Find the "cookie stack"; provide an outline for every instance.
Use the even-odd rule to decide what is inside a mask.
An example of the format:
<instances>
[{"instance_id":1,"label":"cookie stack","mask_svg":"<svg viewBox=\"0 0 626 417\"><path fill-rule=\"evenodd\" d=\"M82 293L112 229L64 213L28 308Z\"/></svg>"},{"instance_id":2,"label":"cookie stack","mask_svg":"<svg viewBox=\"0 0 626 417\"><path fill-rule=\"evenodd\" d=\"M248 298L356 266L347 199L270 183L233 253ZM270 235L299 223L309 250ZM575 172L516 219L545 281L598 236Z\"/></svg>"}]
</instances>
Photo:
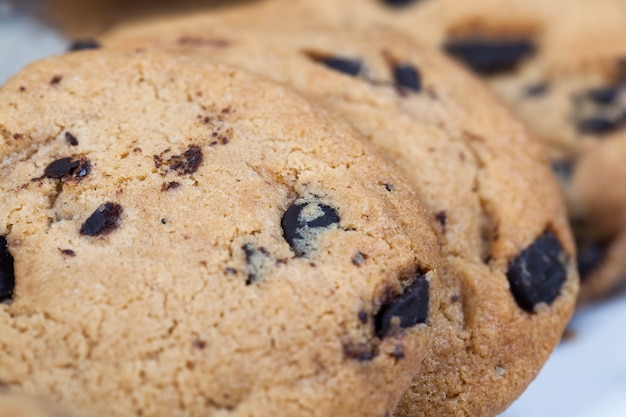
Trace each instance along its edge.
<instances>
[{"instance_id":1,"label":"cookie stack","mask_svg":"<svg viewBox=\"0 0 626 417\"><path fill-rule=\"evenodd\" d=\"M88 416L493 416L504 410L528 386L558 342L574 307L578 290L575 247L562 198L545 150L481 82L433 47L439 26L424 34L401 30L408 12L437 26L446 21L425 19L436 1L408 6L369 4L353 14L332 2L276 1L123 28L78 51L34 63L0 89L0 259L0 377L7 395L28 395ZM492 46L477 27L447 49L467 62L494 66L526 44ZM438 13L468 6L437 5Z\"/></svg>"}]
</instances>

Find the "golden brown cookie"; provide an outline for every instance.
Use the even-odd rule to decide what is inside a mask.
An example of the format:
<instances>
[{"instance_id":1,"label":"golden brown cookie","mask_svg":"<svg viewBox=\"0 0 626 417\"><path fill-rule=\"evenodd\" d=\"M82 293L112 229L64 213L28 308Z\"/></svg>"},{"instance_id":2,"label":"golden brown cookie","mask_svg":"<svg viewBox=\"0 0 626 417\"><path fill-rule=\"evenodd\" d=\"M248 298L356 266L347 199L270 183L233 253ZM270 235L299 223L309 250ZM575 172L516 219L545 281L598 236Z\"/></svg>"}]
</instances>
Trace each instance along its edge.
<instances>
[{"instance_id":1,"label":"golden brown cookie","mask_svg":"<svg viewBox=\"0 0 626 417\"><path fill-rule=\"evenodd\" d=\"M574 250L560 194L542 149L481 84L437 52L417 45L400 34L384 30L271 33L221 29L213 25L199 29L190 24L186 30L181 22L169 29L164 26L156 33L105 40L111 48L162 48L205 53L208 59L226 62L280 81L343 116L375 144L392 156L427 203L433 228L438 232L442 262L442 313L434 323L435 343L396 413L400 416L495 415L508 406L535 376L558 341L572 311L578 289L573 259Z\"/></svg>"},{"instance_id":2,"label":"golden brown cookie","mask_svg":"<svg viewBox=\"0 0 626 417\"><path fill-rule=\"evenodd\" d=\"M99 50L69 54L35 63L7 82L0 92L0 281L2 285L0 312L0 382L12 389L98 416L381 416L392 411L429 348L438 292L436 239L423 204L396 167L366 143L354 129L283 87L229 66L211 64L204 56L139 51L128 53Z\"/></svg>"}]
</instances>

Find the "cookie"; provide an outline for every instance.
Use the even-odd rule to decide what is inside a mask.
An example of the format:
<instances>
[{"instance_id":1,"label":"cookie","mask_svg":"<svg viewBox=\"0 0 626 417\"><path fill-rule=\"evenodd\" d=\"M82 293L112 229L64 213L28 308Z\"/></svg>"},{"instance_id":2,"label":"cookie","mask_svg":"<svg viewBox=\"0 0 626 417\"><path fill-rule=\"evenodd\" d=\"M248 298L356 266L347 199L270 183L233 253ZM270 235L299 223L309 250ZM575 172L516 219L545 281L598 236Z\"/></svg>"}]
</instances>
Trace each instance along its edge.
<instances>
[{"instance_id":1,"label":"cookie","mask_svg":"<svg viewBox=\"0 0 626 417\"><path fill-rule=\"evenodd\" d=\"M438 233L442 263L441 314L434 323L434 345L400 404L397 416L494 415L506 408L532 380L557 343L575 304L577 285L573 244L560 195L543 150L480 83L439 54L389 30L371 28L367 32L327 31L275 33L220 29L215 25L181 31L182 24L150 34L104 41L112 48L164 48L182 51L202 51L208 59L222 61L279 81L346 118L371 141L391 155L427 202L432 226Z\"/></svg>"},{"instance_id":2,"label":"cookie","mask_svg":"<svg viewBox=\"0 0 626 417\"><path fill-rule=\"evenodd\" d=\"M442 49L482 77L497 94L549 149L555 171L562 179L562 189L566 193L571 224L574 228L579 248L578 262L582 279L581 303L610 295L626 284L626 221L620 213L626 213L626 192L624 187L614 187L608 181L596 182L594 172L585 168L595 162L611 164L611 158L603 157L613 149L619 150L619 158L625 158L624 145L611 143L626 141L626 80L626 35L622 29L626 24L626 4L620 0L553 1L447 0L384 1L374 0L343 0L340 7L332 0L270 0L250 6L247 10L226 10L216 14L202 14L169 22L161 20L118 28L106 36L113 39L152 33L168 26L203 28L216 22L235 27L253 27L268 30L299 30L303 27L314 28L329 27L363 29L379 26L390 26L402 30L417 40ZM618 168L608 173L610 178L625 178Z\"/></svg>"},{"instance_id":3,"label":"cookie","mask_svg":"<svg viewBox=\"0 0 626 417\"><path fill-rule=\"evenodd\" d=\"M101 49L68 54L34 64L6 83L0 92L0 231L2 299L0 310L0 382L17 392L34 395L94 416L236 416L309 415L381 416L392 411L429 348L438 295L438 248L425 208L400 171L347 124L281 86L231 67L212 64L203 56L137 51L130 54Z\"/></svg>"}]
</instances>

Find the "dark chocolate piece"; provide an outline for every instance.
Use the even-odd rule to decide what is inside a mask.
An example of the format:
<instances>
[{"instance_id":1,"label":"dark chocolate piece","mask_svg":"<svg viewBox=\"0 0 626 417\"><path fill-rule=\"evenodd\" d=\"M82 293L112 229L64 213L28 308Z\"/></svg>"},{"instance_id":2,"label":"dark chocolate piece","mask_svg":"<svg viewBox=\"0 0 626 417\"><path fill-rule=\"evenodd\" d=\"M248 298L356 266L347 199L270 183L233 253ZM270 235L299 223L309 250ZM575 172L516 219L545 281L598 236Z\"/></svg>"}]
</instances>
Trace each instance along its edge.
<instances>
[{"instance_id":1,"label":"dark chocolate piece","mask_svg":"<svg viewBox=\"0 0 626 417\"><path fill-rule=\"evenodd\" d=\"M340 220L338 213L334 208L318 202L312 201L305 201L300 203L296 202L287 209L281 220L281 225L283 229L283 235L298 257L306 257L311 249L311 241L318 233L328 229L330 226L338 224ZM314 218L307 218L311 214L304 213L306 208L308 212L314 211L319 215Z\"/></svg>"},{"instance_id":2,"label":"dark chocolate piece","mask_svg":"<svg viewBox=\"0 0 626 417\"><path fill-rule=\"evenodd\" d=\"M582 242L578 241L577 246L578 250L577 255L578 270L579 270L581 280L585 280L589 275L603 260L609 245L608 243L600 243Z\"/></svg>"},{"instance_id":3,"label":"dark chocolate piece","mask_svg":"<svg viewBox=\"0 0 626 417\"><path fill-rule=\"evenodd\" d=\"M447 219L447 212L442 210L435 215L436 220L440 223L441 227L442 233L445 233L446 229Z\"/></svg>"},{"instance_id":4,"label":"dark chocolate piece","mask_svg":"<svg viewBox=\"0 0 626 417\"><path fill-rule=\"evenodd\" d=\"M352 76L358 76L362 69L362 64L360 60L356 59L351 59L339 57L332 57L328 58L320 58L316 60L329 68Z\"/></svg>"},{"instance_id":5,"label":"dark chocolate piece","mask_svg":"<svg viewBox=\"0 0 626 417\"><path fill-rule=\"evenodd\" d=\"M619 95L621 91L621 86L610 86L608 87L604 87L592 89L588 91L588 96L590 100L599 105L608 105L614 103L616 99Z\"/></svg>"},{"instance_id":6,"label":"dark chocolate piece","mask_svg":"<svg viewBox=\"0 0 626 417\"><path fill-rule=\"evenodd\" d=\"M429 283L424 274L415 275L413 282L406 287L402 293L384 303L374 318L376 335L380 338L385 337L399 328L408 328L420 323L426 322L428 315L428 310L430 297L429 290Z\"/></svg>"},{"instance_id":7,"label":"dark chocolate piece","mask_svg":"<svg viewBox=\"0 0 626 417\"><path fill-rule=\"evenodd\" d=\"M404 7L418 2L422 0L382 0L383 3L389 6L396 7Z\"/></svg>"},{"instance_id":8,"label":"dark chocolate piece","mask_svg":"<svg viewBox=\"0 0 626 417\"><path fill-rule=\"evenodd\" d=\"M76 137L68 131L66 131L65 134L66 141L72 146L78 146L79 143Z\"/></svg>"},{"instance_id":9,"label":"dark chocolate piece","mask_svg":"<svg viewBox=\"0 0 626 417\"><path fill-rule=\"evenodd\" d=\"M379 351L376 345L369 343L364 343L344 343L343 347L344 355L348 358L353 359L359 362L367 362L371 361L378 355Z\"/></svg>"},{"instance_id":10,"label":"dark chocolate piece","mask_svg":"<svg viewBox=\"0 0 626 417\"><path fill-rule=\"evenodd\" d=\"M551 231L547 231L509 263L507 274L512 293L519 307L528 312L533 312L535 306L541 302L550 304L557 298L567 277L567 266L569 259L557 237Z\"/></svg>"},{"instance_id":11,"label":"dark chocolate piece","mask_svg":"<svg viewBox=\"0 0 626 417\"><path fill-rule=\"evenodd\" d=\"M156 168L162 168L163 166L165 172L176 171L180 175L187 175L195 173L203 161L203 156L202 149L197 145L189 145L187 150L183 153L178 155L173 155L168 159L164 161L164 157L170 150L168 149L164 151L159 155L154 155L154 159Z\"/></svg>"},{"instance_id":12,"label":"dark chocolate piece","mask_svg":"<svg viewBox=\"0 0 626 417\"><path fill-rule=\"evenodd\" d=\"M70 45L68 49L69 52L73 52L87 50L97 49L101 48L100 43L95 40L91 39L81 39L77 40L74 40Z\"/></svg>"},{"instance_id":13,"label":"dark chocolate piece","mask_svg":"<svg viewBox=\"0 0 626 417\"><path fill-rule=\"evenodd\" d=\"M92 236L96 236L108 234L119 226L120 219L123 212L123 207L117 203L107 202L98 207L93 213L85 222L81 227L80 232L81 235Z\"/></svg>"},{"instance_id":14,"label":"dark chocolate piece","mask_svg":"<svg viewBox=\"0 0 626 417\"><path fill-rule=\"evenodd\" d=\"M581 120L578 124L578 129L580 133L585 134L592 134L601 135L611 133L621 128L626 124L626 120L621 119L615 120L600 116L595 116L597 117L592 117Z\"/></svg>"},{"instance_id":15,"label":"dark chocolate piece","mask_svg":"<svg viewBox=\"0 0 626 417\"><path fill-rule=\"evenodd\" d=\"M80 179L88 175L91 169L91 164L87 159L75 160L69 157L64 158L52 162L45 168L43 178L62 179L72 176L77 179Z\"/></svg>"},{"instance_id":16,"label":"dark chocolate piece","mask_svg":"<svg viewBox=\"0 0 626 417\"><path fill-rule=\"evenodd\" d=\"M44 171L44 177L54 179L60 179L71 174L79 165L79 161L74 160L70 157L66 157L54 161L47 166Z\"/></svg>"},{"instance_id":17,"label":"dark chocolate piece","mask_svg":"<svg viewBox=\"0 0 626 417\"><path fill-rule=\"evenodd\" d=\"M404 64L399 64L394 67L393 72L394 79L397 86L403 89L408 90L415 92L419 92L422 87L421 77L420 73L418 69L407 63L402 63Z\"/></svg>"},{"instance_id":18,"label":"dark chocolate piece","mask_svg":"<svg viewBox=\"0 0 626 417\"><path fill-rule=\"evenodd\" d=\"M477 38L470 38L468 39L458 39L447 41L444 45L444 50L450 55L462 62L471 69L477 73L483 75L493 75L508 72L515 69L521 62L534 54L536 50L534 43L528 39L514 39L504 40Z\"/></svg>"},{"instance_id":19,"label":"dark chocolate piece","mask_svg":"<svg viewBox=\"0 0 626 417\"><path fill-rule=\"evenodd\" d=\"M0 302L6 301L12 298L15 285L14 264L14 258L8 250L8 243L5 236L0 236Z\"/></svg>"},{"instance_id":20,"label":"dark chocolate piece","mask_svg":"<svg viewBox=\"0 0 626 417\"><path fill-rule=\"evenodd\" d=\"M54 75L50 82L50 85L56 85L60 83L62 81L63 77L60 75Z\"/></svg>"}]
</instances>

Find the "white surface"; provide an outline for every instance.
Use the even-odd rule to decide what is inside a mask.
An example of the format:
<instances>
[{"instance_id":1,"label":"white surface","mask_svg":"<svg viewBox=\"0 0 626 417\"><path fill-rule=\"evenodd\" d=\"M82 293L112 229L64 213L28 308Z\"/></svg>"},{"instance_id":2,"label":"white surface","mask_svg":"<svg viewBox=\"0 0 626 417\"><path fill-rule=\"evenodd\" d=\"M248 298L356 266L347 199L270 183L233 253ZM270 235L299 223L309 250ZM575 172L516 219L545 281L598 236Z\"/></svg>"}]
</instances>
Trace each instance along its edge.
<instances>
[{"instance_id":1,"label":"white surface","mask_svg":"<svg viewBox=\"0 0 626 417\"><path fill-rule=\"evenodd\" d=\"M13 75L22 67L28 63L40 58L53 54L62 52L67 48L68 42L54 31L46 27L31 17L21 13L6 0L0 0L0 84Z\"/></svg>"},{"instance_id":2,"label":"white surface","mask_svg":"<svg viewBox=\"0 0 626 417\"><path fill-rule=\"evenodd\" d=\"M578 313L570 326L576 334L574 339L560 345L537 378L519 400L500 417L626 417L626 294L620 298ZM11 9L6 1L0 0L0 84L24 65L34 60L51 54L63 52L67 47L67 41L32 18L22 15Z\"/></svg>"},{"instance_id":3,"label":"white surface","mask_svg":"<svg viewBox=\"0 0 626 417\"><path fill-rule=\"evenodd\" d=\"M559 416L576 417L626 417L626 294L619 298L584 310L576 314L570 325L575 334L574 339L562 343L557 349L540 374L518 401L505 412L501 417L555 417Z\"/></svg>"}]
</instances>

